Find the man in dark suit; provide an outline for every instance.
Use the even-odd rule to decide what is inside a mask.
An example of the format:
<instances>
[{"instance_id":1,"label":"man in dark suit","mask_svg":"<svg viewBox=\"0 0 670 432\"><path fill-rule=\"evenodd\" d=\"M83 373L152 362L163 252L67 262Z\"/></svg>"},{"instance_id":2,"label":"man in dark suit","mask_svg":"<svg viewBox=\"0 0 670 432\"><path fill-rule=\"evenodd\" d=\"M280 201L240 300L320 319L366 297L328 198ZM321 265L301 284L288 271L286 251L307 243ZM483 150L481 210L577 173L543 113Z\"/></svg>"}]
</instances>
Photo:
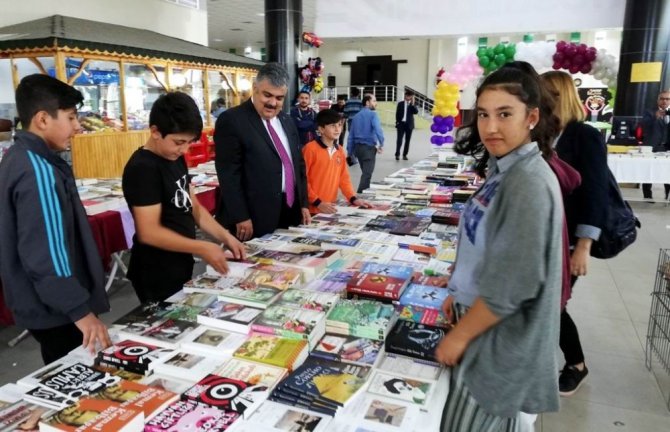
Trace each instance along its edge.
<instances>
[{"instance_id":1,"label":"man in dark suit","mask_svg":"<svg viewBox=\"0 0 670 432\"><path fill-rule=\"evenodd\" d=\"M242 241L270 233L276 229L310 222L307 198L305 165L302 157L298 132L291 118L281 111L289 83L288 72L278 63L268 63L260 69L253 86L252 98L241 105L227 110L217 119L214 136L216 151L215 163L221 190L221 204L216 218Z\"/></svg>"},{"instance_id":2,"label":"man in dark suit","mask_svg":"<svg viewBox=\"0 0 670 432\"><path fill-rule=\"evenodd\" d=\"M670 95L670 90L664 90L659 94L656 109L646 110L640 123L643 134L643 145L652 146L652 152L662 152L670 150L670 143L668 142L670 131ZM646 199L652 199L652 184L642 184L643 196ZM665 184L665 199L669 199L670 188L670 184Z\"/></svg>"},{"instance_id":3,"label":"man in dark suit","mask_svg":"<svg viewBox=\"0 0 670 432\"><path fill-rule=\"evenodd\" d=\"M418 114L418 110L414 103L414 92L407 90L404 95L404 100L398 103L396 111L396 118L397 140L396 146L395 159L399 161L400 151L402 148L403 135L405 138L405 144L403 154L403 160L408 160L408 156L409 148L412 132L414 128L414 115Z\"/></svg>"}]
</instances>

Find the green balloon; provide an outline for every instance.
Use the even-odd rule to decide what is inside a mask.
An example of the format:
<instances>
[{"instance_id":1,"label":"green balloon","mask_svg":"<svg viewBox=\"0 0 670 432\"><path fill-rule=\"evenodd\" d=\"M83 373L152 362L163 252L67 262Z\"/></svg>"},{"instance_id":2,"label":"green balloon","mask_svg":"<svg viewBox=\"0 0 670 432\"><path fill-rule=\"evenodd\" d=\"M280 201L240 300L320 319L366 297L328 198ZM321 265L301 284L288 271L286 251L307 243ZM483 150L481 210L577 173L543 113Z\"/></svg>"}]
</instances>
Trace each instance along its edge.
<instances>
[{"instance_id":1,"label":"green balloon","mask_svg":"<svg viewBox=\"0 0 670 432\"><path fill-rule=\"evenodd\" d=\"M513 45L507 45L509 46L505 47L504 53L506 57L508 60L512 60L513 59L516 52L515 46Z\"/></svg>"},{"instance_id":2,"label":"green balloon","mask_svg":"<svg viewBox=\"0 0 670 432\"><path fill-rule=\"evenodd\" d=\"M496 54L494 58L494 62L499 66L501 66L506 63L507 59L505 55L506 54L501 53L500 54Z\"/></svg>"},{"instance_id":3,"label":"green balloon","mask_svg":"<svg viewBox=\"0 0 670 432\"><path fill-rule=\"evenodd\" d=\"M494 49L495 48L489 47L487 48L486 49L486 54L488 57L493 58L495 54Z\"/></svg>"},{"instance_id":4,"label":"green balloon","mask_svg":"<svg viewBox=\"0 0 670 432\"><path fill-rule=\"evenodd\" d=\"M486 56L486 48L484 47L480 47L477 51L476 55L479 57Z\"/></svg>"},{"instance_id":5,"label":"green balloon","mask_svg":"<svg viewBox=\"0 0 670 432\"><path fill-rule=\"evenodd\" d=\"M506 47L502 44L499 44L495 46L494 51L495 54L501 54L504 52L505 48Z\"/></svg>"},{"instance_id":6,"label":"green balloon","mask_svg":"<svg viewBox=\"0 0 670 432\"><path fill-rule=\"evenodd\" d=\"M491 60L490 58L486 56L481 56L483 57L479 57L479 63L481 67L485 68L489 65Z\"/></svg>"}]
</instances>

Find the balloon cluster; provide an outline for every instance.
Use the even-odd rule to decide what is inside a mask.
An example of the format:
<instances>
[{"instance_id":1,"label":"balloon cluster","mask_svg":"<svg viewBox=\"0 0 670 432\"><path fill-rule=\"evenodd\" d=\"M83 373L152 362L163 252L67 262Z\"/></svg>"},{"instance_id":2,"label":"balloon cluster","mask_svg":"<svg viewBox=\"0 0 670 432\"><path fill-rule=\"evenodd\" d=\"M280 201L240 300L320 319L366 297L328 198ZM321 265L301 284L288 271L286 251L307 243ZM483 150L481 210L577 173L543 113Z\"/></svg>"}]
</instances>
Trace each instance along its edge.
<instances>
[{"instance_id":1,"label":"balloon cluster","mask_svg":"<svg viewBox=\"0 0 670 432\"><path fill-rule=\"evenodd\" d=\"M432 112L433 116L433 122L431 126L431 131L435 134L431 138L431 143L440 146L444 144L453 142L453 136L449 135L454 129L454 119L458 114L458 101L460 96L458 84L441 80L438 84L434 94L434 98L435 104Z\"/></svg>"},{"instance_id":2,"label":"balloon cluster","mask_svg":"<svg viewBox=\"0 0 670 432\"><path fill-rule=\"evenodd\" d=\"M484 73L487 74L494 71L506 63L513 61L516 52L516 48L514 44L506 44L500 43L493 47L480 47L476 54L478 58L480 66L484 69Z\"/></svg>"},{"instance_id":3,"label":"balloon cluster","mask_svg":"<svg viewBox=\"0 0 670 432\"><path fill-rule=\"evenodd\" d=\"M557 70L560 69L566 69L572 74L580 72L584 74L590 73L593 67L592 63L597 58L597 49L593 47L589 47L585 44L569 43L562 41L556 42L556 51L553 56L553 63L552 67Z\"/></svg>"},{"instance_id":4,"label":"balloon cluster","mask_svg":"<svg viewBox=\"0 0 670 432\"><path fill-rule=\"evenodd\" d=\"M300 90L310 92L313 90L320 93L323 88L323 79L321 76L325 68L323 63L320 57L311 58L310 56L307 64L299 69L299 78L302 83Z\"/></svg>"},{"instance_id":5,"label":"balloon cluster","mask_svg":"<svg viewBox=\"0 0 670 432\"><path fill-rule=\"evenodd\" d=\"M552 42L542 41L536 41L532 42L519 42L516 46L516 52L513 60L525 61L533 65L537 69L544 69L552 67L553 63L552 56L556 51L556 44Z\"/></svg>"},{"instance_id":6,"label":"balloon cluster","mask_svg":"<svg viewBox=\"0 0 670 432\"><path fill-rule=\"evenodd\" d=\"M597 50L597 56L595 60L592 64L592 73L594 77L609 87L616 87L617 73L619 67L618 62L616 57L608 53L603 49Z\"/></svg>"},{"instance_id":7,"label":"balloon cluster","mask_svg":"<svg viewBox=\"0 0 670 432\"><path fill-rule=\"evenodd\" d=\"M454 142L454 137L448 134L453 131L454 127L454 117L450 115L445 117L438 115L433 118L433 123L431 126L431 131L437 134L432 136L430 140L432 144L439 146L445 144Z\"/></svg>"},{"instance_id":8,"label":"balloon cluster","mask_svg":"<svg viewBox=\"0 0 670 432\"><path fill-rule=\"evenodd\" d=\"M323 44L323 42L315 33L311 32L303 32L302 35L302 39L304 43L311 47L318 48Z\"/></svg>"},{"instance_id":9,"label":"balloon cluster","mask_svg":"<svg viewBox=\"0 0 670 432\"><path fill-rule=\"evenodd\" d=\"M484 70L480 65L479 59L476 55L472 54L462 58L452 67L448 73L443 73L440 78L443 81L450 83L455 83L462 87L463 87L471 81L483 74Z\"/></svg>"}]
</instances>

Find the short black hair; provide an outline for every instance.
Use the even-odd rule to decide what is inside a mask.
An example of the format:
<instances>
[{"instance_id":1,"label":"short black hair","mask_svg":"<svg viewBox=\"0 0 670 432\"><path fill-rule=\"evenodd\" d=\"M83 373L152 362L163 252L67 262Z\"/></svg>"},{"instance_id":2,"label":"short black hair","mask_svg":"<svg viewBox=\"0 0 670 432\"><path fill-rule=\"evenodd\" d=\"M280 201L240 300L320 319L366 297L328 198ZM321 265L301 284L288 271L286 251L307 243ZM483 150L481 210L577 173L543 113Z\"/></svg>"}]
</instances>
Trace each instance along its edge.
<instances>
[{"instance_id":1,"label":"short black hair","mask_svg":"<svg viewBox=\"0 0 670 432\"><path fill-rule=\"evenodd\" d=\"M342 100L346 101L347 99L347 95L345 94L338 94L337 96L337 100Z\"/></svg>"},{"instance_id":2,"label":"short black hair","mask_svg":"<svg viewBox=\"0 0 670 432\"><path fill-rule=\"evenodd\" d=\"M355 87L352 87L350 93L352 97L356 97L360 96L360 92L359 88Z\"/></svg>"},{"instance_id":3,"label":"short black hair","mask_svg":"<svg viewBox=\"0 0 670 432\"><path fill-rule=\"evenodd\" d=\"M362 105L365 106L367 102L371 101L373 97L373 95L371 94L365 94L363 97L362 101Z\"/></svg>"},{"instance_id":4,"label":"short black hair","mask_svg":"<svg viewBox=\"0 0 670 432\"><path fill-rule=\"evenodd\" d=\"M342 117L338 111L331 109L320 110L316 117L316 122L318 127L324 127L328 125L339 123L341 121Z\"/></svg>"},{"instance_id":5,"label":"short black hair","mask_svg":"<svg viewBox=\"0 0 670 432\"><path fill-rule=\"evenodd\" d=\"M274 62L270 62L262 66L258 73L256 77L256 82L267 80L275 87L287 87L289 83L290 79L289 75L285 67L278 63Z\"/></svg>"},{"instance_id":6,"label":"short black hair","mask_svg":"<svg viewBox=\"0 0 670 432\"><path fill-rule=\"evenodd\" d=\"M84 100L82 93L73 87L57 79L47 75L39 74L33 74L23 78L17 87L15 95L17 110L19 118L24 129L28 129L33 118L39 111L46 111L50 116L54 118L58 116L58 110L75 109L79 108L82 104Z\"/></svg>"},{"instance_id":7,"label":"short black hair","mask_svg":"<svg viewBox=\"0 0 670 432\"><path fill-rule=\"evenodd\" d=\"M183 133L192 133L196 139L200 137L203 128L203 124L199 109L192 97L185 93L175 91L160 96L154 103L151 109L149 120L149 126L155 126L164 138L167 134Z\"/></svg>"},{"instance_id":8,"label":"short black hair","mask_svg":"<svg viewBox=\"0 0 670 432\"><path fill-rule=\"evenodd\" d=\"M413 96L416 94L411 90L405 90L404 95L407 96Z\"/></svg>"},{"instance_id":9,"label":"short black hair","mask_svg":"<svg viewBox=\"0 0 670 432\"><path fill-rule=\"evenodd\" d=\"M310 92L305 90L302 90L298 92L298 97L301 94L307 94L311 99L311 94Z\"/></svg>"},{"instance_id":10,"label":"short black hair","mask_svg":"<svg viewBox=\"0 0 670 432\"><path fill-rule=\"evenodd\" d=\"M216 100L216 104L221 106L225 106L225 103L226 105L225 99L221 98L219 98Z\"/></svg>"}]
</instances>

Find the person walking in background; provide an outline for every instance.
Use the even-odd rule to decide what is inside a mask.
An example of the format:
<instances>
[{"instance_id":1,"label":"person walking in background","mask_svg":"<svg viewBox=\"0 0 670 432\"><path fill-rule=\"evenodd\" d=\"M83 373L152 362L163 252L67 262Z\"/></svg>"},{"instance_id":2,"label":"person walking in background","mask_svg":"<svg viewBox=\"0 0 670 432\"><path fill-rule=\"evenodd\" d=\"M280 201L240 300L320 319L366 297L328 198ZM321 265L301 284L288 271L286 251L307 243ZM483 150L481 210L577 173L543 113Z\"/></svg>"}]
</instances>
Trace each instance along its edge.
<instances>
[{"instance_id":1,"label":"person walking in background","mask_svg":"<svg viewBox=\"0 0 670 432\"><path fill-rule=\"evenodd\" d=\"M441 432L490 431L518 431L523 413L533 414L559 410L558 366L555 354L559 330L559 310L562 274L562 248L563 206L558 182L547 161L553 154L551 143L557 132L558 121L552 113L551 101L545 92L534 69L526 62L514 62L505 65L486 77L476 92L476 119L460 131L455 149L458 153L476 157L476 171L487 179L466 203L459 228L457 258L448 287L450 293L443 305L443 311L454 326L441 341L434 355L439 362L452 367L448 396L442 415Z\"/></svg>"},{"instance_id":2,"label":"person walking in background","mask_svg":"<svg viewBox=\"0 0 670 432\"><path fill-rule=\"evenodd\" d=\"M356 87L352 87L350 91L350 98L346 102L343 109L344 117L347 123L347 127L351 130L351 122L353 118L363 107L363 103L360 97L360 90Z\"/></svg>"},{"instance_id":3,"label":"person walking in background","mask_svg":"<svg viewBox=\"0 0 670 432\"><path fill-rule=\"evenodd\" d=\"M642 145L651 146L653 152L662 152L670 150L669 136L670 132L670 90L663 90L658 96L657 103L657 107L644 112L640 125L642 129ZM648 183L642 184L643 196L646 199L653 199L652 192L652 185ZM665 194L665 200L668 200L670 193L670 184L664 184Z\"/></svg>"},{"instance_id":4,"label":"person walking in background","mask_svg":"<svg viewBox=\"0 0 670 432\"><path fill-rule=\"evenodd\" d=\"M565 199L565 209L571 252L570 260L571 284L573 288L579 276L585 276L588 272L592 242L598 240L607 217L608 197L608 178L607 149L603 138L599 131L583 122L585 115L572 76L561 71L552 71L542 74L541 79L547 90L556 100L554 113L560 121L561 132L554 144L558 157L578 171L581 176L581 185ZM562 396L570 396L579 389L588 373L577 327L567 311L566 304L572 292L568 292L561 305L560 347L565 357L565 365L559 377L559 391Z\"/></svg>"},{"instance_id":5,"label":"person walking in background","mask_svg":"<svg viewBox=\"0 0 670 432\"><path fill-rule=\"evenodd\" d=\"M310 107L311 101L311 97L309 92L305 91L300 91L298 97L298 105L291 108L290 115L293 120L298 131L299 132L301 147L316 138L316 112Z\"/></svg>"},{"instance_id":6,"label":"person walking in background","mask_svg":"<svg viewBox=\"0 0 670 432\"><path fill-rule=\"evenodd\" d=\"M363 98L363 109L354 116L352 120L349 135L347 148L348 154L352 154L357 158L361 168L362 173L358 188L357 193L361 193L370 187L370 183L375 165L377 153L381 154L384 142L384 136L379 117L375 111L377 104L376 99L374 95L366 94Z\"/></svg>"},{"instance_id":7,"label":"person walking in background","mask_svg":"<svg viewBox=\"0 0 670 432\"><path fill-rule=\"evenodd\" d=\"M403 136L404 138L404 149L402 153L403 160L408 160L408 154L412 132L415 126L414 121L414 115L418 114L418 110L415 104L413 91L406 90L404 96L404 100L397 104L396 115L397 142L396 143L395 159L399 161L400 152L403 146Z\"/></svg>"},{"instance_id":8,"label":"person walking in background","mask_svg":"<svg viewBox=\"0 0 670 432\"><path fill-rule=\"evenodd\" d=\"M216 106L212 113L213 118L216 119L226 110L226 104L224 99L223 98L219 98L215 101L216 105Z\"/></svg>"},{"instance_id":9,"label":"person walking in background","mask_svg":"<svg viewBox=\"0 0 670 432\"><path fill-rule=\"evenodd\" d=\"M346 120L344 115L344 111L346 100L346 95L342 94L337 96L337 103L331 108L339 113L342 119L342 130L339 136L338 140L338 144L344 148L344 142L345 136L347 129L347 125Z\"/></svg>"},{"instance_id":10,"label":"person walking in background","mask_svg":"<svg viewBox=\"0 0 670 432\"><path fill-rule=\"evenodd\" d=\"M286 228L290 225L309 224L311 220L307 199L307 184L304 162L300 149L301 145L298 132L292 119L281 110L289 86L289 75L285 68L277 63L267 63L260 69L253 86L253 97L239 106L228 109L217 120L214 137L216 148L215 165L222 192L221 203L217 216L218 220L236 234L237 238L243 241L272 232L278 228Z\"/></svg>"}]
</instances>

